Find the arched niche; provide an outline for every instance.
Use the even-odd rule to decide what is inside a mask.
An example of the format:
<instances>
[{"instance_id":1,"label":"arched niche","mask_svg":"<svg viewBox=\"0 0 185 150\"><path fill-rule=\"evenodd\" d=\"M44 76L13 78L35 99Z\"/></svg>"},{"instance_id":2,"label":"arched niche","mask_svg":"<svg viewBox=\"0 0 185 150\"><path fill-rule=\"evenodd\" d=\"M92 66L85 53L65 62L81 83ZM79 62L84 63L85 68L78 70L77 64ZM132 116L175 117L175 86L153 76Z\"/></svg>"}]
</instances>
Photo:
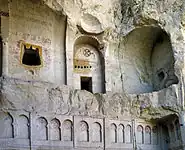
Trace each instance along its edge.
<instances>
[{"instance_id":1,"label":"arched niche","mask_svg":"<svg viewBox=\"0 0 185 150\"><path fill-rule=\"evenodd\" d=\"M151 127L150 126L146 126L145 129L145 144L151 144Z\"/></svg>"},{"instance_id":2,"label":"arched niche","mask_svg":"<svg viewBox=\"0 0 185 150\"><path fill-rule=\"evenodd\" d=\"M130 125L127 125L125 131L125 136L126 134L125 138L125 142L128 143L132 143L132 129Z\"/></svg>"},{"instance_id":3,"label":"arched niche","mask_svg":"<svg viewBox=\"0 0 185 150\"><path fill-rule=\"evenodd\" d=\"M50 125L50 139L56 141L62 140L61 139L61 134L60 125L60 121L57 119L55 118L51 120Z\"/></svg>"},{"instance_id":4,"label":"arched niche","mask_svg":"<svg viewBox=\"0 0 185 150\"><path fill-rule=\"evenodd\" d=\"M78 141L81 142L89 142L89 127L87 122L83 121L82 121L79 123L78 130L79 128L78 133Z\"/></svg>"},{"instance_id":5,"label":"arched niche","mask_svg":"<svg viewBox=\"0 0 185 150\"><path fill-rule=\"evenodd\" d=\"M113 143L117 143L117 128L116 124L112 123L110 126L110 142Z\"/></svg>"},{"instance_id":6,"label":"arched niche","mask_svg":"<svg viewBox=\"0 0 185 150\"><path fill-rule=\"evenodd\" d=\"M125 129L123 124L120 124L118 127L118 142L121 143L125 143ZM127 135L126 134L126 136L127 136Z\"/></svg>"},{"instance_id":7,"label":"arched niche","mask_svg":"<svg viewBox=\"0 0 185 150\"><path fill-rule=\"evenodd\" d=\"M168 87L173 84L178 84L178 79L175 74L174 67L174 57L173 53L172 46L169 35L163 30L157 26L142 26L144 27L137 28L130 32L125 38L121 44L121 55L119 56L120 68L122 68L122 80L125 91L131 94L135 94L146 93L160 90L164 88Z\"/></svg>"},{"instance_id":8,"label":"arched niche","mask_svg":"<svg viewBox=\"0 0 185 150\"><path fill-rule=\"evenodd\" d=\"M73 141L72 131L73 125L71 120L65 120L62 125L62 137L63 141Z\"/></svg>"},{"instance_id":9,"label":"arched niche","mask_svg":"<svg viewBox=\"0 0 185 150\"><path fill-rule=\"evenodd\" d=\"M24 115L20 115L18 118L18 138L23 139L28 139L29 137L29 121L28 117Z\"/></svg>"},{"instance_id":10,"label":"arched niche","mask_svg":"<svg viewBox=\"0 0 185 150\"><path fill-rule=\"evenodd\" d=\"M92 141L95 142L102 142L102 128L100 123L96 122L92 124Z\"/></svg>"},{"instance_id":11,"label":"arched niche","mask_svg":"<svg viewBox=\"0 0 185 150\"><path fill-rule=\"evenodd\" d=\"M36 131L35 131L37 134L36 139L41 140L48 140L48 126L47 128L48 123L46 119L43 117L39 117L36 121Z\"/></svg>"},{"instance_id":12,"label":"arched niche","mask_svg":"<svg viewBox=\"0 0 185 150\"><path fill-rule=\"evenodd\" d=\"M0 112L0 138L13 138L13 117L8 113Z\"/></svg>"},{"instance_id":13,"label":"arched niche","mask_svg":"<svg viewBox=\"0 0 185 150\"><path fill-rule=\"evenodd\" d=\"M137 127L137 137L136 135L137 139L136 140L138 144L144 144L144 131L143 126L139 125Z\"/></svg>"},{"instance_id":14,"label":"arched niche","mask_svg":"<svg viewBox=\"0 0 185 150\"><path fill-rule=\"evenodd\" d=\"M90 36L81 36L75 41L73 55L73 66L74 80L74 84L76 87L77 88L81 88L82 90L86 90L95 93L99 92L100 93L104 93L105 91L105 64L104 57L101 51L100 50L100 45L99 41L95 38Z\"/></svg>"},{"instance_id":15,"label":"arched niche","mask_svg":"<svg viewBox=\"0 0 185 150\"><path fill-rule=\"evenodd\" d=\"M154 142L151 142L155 145L159 144L158 143L158 130L157 126L154 126L152 129L152 141Z\"/></svg>"}]
</instances>

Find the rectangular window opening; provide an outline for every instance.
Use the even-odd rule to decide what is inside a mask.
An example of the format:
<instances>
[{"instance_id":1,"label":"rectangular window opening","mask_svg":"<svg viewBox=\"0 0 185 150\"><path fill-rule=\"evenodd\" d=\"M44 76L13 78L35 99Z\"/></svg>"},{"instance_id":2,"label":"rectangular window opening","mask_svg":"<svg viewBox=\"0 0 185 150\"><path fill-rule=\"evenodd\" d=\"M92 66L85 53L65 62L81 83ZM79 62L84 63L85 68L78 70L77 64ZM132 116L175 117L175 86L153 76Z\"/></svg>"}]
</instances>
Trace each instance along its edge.
<instances>
[{"instance_id":1,"label":"rectangular window opening","mask_svg":"<svg viewBox=\"0 0 185 150\"><path fill-rule=\"evenodd\" d=\"M26 66L27 67L42 67L42 48L40 46L27 43L22 42L21 45L21 64Z\"/></svg>"},{"instance_id":2,"label":"rectangular window opening","mask_svg":"<svg viewBox=\"0 0 185 150\"><path fill-rule=\"evenodd\" d=\"M81 90L85 90L91 92L92 92L92 77L81 77Z\"/></svg>"}]
</instances>

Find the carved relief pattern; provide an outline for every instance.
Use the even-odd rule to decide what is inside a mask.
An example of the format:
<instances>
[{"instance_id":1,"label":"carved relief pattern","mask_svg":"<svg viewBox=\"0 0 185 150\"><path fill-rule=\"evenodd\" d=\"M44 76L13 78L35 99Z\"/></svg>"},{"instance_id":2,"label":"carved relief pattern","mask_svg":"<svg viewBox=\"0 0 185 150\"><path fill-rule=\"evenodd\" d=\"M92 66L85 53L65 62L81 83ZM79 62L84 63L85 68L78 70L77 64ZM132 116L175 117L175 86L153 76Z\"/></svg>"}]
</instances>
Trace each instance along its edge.
<instances>
[{"instance_id":1,"label":"carved relief pattern","mask_svg":"<svg viewBox=\"0 0 185 150\"><path fill-rule=\"evenodd\" d=\"M76 52L74 54L74 58L73 62L74 67L74 71L80 73L89 73L94 68L95 68L100 65L99 55L97 51L97 49L96 49L90 45L85 44L81 44L76 47Z\"/></svg>"},{"instance_id":2,"label":"carved relief pattern","mask_svg":"<svg viewBox=\"0 0 185 150\"><path fill-rule=\"evenodd\" d=\"M89 49L84 49L83 52L84 56L87 57L88 57L93 54Z\"/></svg>"},{"instance_id":3,"label":"carved relief pattern","mask_svg":"<svg viewBox=\"0 0 185 150\"><path fill-rule=\"evenodd\" d=\"M35 117L32 125L35 127L30 131L37 135L32 139L38 141L39 141L43 144L48 141L52 143L52 142L56 141L67 142L67 144L71 143L73 146L73 136L76 135L75 141L81 144L96 144L94 145L104 144L103 133L105 129L101 121L100 120L95 122L80 120L75 123L77 130L73 130L73 125L72 118L68 119L68 117L62 121L59 117L51 119L53 117ZM2 138L5 139L14 138L14 129L15 131L15 137L20 140L24 139L29 139L31 134L29 132L31 128L29 124L30 118L23 114L17 115L14 121L14 115L12 116L8 113L1 113L0 117L0 143ZM132 132L133 130L131 124L125 124L124 122L120 123L119 122L108 124L107 128L109 134L104 137L109 138L108 142L114 146L125 144L131 145L133 137L132 136ZM158 145L158 131L157 126L141 125L141 124L136 127L136 142L139 144L152 145ZM175 126L174 131L179 130L179 121L174 122ZM77 132L75 134L72 132ZM50 120L49 122L46 120ZM175 134L177 138L177 134Z\"/></svg>"}]
</instances>

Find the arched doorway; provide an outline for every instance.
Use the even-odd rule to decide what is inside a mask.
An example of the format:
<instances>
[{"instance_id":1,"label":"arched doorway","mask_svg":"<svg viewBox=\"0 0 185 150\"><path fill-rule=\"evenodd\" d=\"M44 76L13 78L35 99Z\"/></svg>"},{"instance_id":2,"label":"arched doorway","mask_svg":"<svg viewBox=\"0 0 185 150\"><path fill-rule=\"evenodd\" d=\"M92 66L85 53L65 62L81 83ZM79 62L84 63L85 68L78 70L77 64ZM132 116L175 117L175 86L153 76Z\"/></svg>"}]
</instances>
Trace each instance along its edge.
<instances>
[{"instance_id":1,"label":"arched doorway","mask_svg":"<svg viewBox=\"0 0 185 150\"><path fill-rule=\"evenodd\" d=\"M99 51L99 46L100 46L99 42L95 38L87 36L80 36L76 41L74 47L73 61L73 65L74 79L75 77L74 83L75 87L84 90L95 93L99 92L100 93L104 93L105 91L105 71L104 58L103 54Z\"/></svg>"}]
</instances>

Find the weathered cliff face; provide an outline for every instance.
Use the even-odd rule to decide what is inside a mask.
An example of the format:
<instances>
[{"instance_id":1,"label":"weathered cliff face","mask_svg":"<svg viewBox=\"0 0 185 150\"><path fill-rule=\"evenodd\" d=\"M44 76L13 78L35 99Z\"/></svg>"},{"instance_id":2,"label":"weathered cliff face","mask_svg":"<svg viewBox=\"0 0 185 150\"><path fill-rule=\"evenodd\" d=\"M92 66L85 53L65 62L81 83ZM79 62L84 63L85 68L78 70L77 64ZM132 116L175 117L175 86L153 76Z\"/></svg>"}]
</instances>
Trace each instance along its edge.
<instances>
[{"instance_id":1,"label":"weathered cliff face","mask_svg":"<svg viewBox=\"0 0 185 150\"><path fill-rule=\"evenodd\" d=\"M112 1L77 1L44 1L44 3L54 10L62 12L68 16L69 28L75 32L79 31L75 26L80 26L85 32L98 34L104 31L103 36L103 41L106 47L108 47L105 52L105 60L107 64L106 71L112 71L112 76L106 75L107 87L107 91L119 91L126 90L127 93L140 93L151 92L154 90L163 88L165 86L158 85L154 85L154 89L152 86L153 85L151 77L151 68L148 66L152 60L150 60L151 55L149 51L152 51L153 45L157 39L162 29L168 37L166 39L166 46L157 46L159 50L161 48L166 47L170 52L175 58L164 58L167 59L174 59L172 63L176 69L173 71L181 79L179 70L183 70L184 64L183 52L184 40L184 30L183 23L184 5L183 1L151 1L147 0L143 1L136 0L130 1L120 1L116 0ZM174 69L166 68L167 72ZM135 54L137 58L130 59ZM162 63L161 57L157 61ZM174 84L178 82L176 77L174 82ZM114 71L111 70L110 67L114 67ZM165 51L158 55L162 56ZM155 78L153 82L157 82Z\"/></svg>"},{"instance_id":2,"label":"weathered cliff face","mask_svg":"<svg viewBox=\"0 0 185 150\"><path fill-rule=\"evenodd\" d=\"M0 48L2 57L0 59L1 88L0 109L0 125L1 129L7 128L8 137L4 131L0 138L14 138L12 143L20 148L18 142L23 143L28 147L51 149L55 146L59 148L68 146L72 149L86 147L90 148L111 149L119 148L132 149L138 148L155 150L160 148L166 150L165 141L159 142L163 135L168 139L168 129L173 130L170 124L175 124L178 115L184 112L184 82L185 70L184 66L185 28L185 0L61 0L20 0L14 1L0 0ZM30 66L23 63L22 59L26 49L32 49L31 44L35 48L42 48L38 53L41 62L40 66ZM170 132L170 138L177 137L176 144L171 143L170 148L183 145L178 135L180 126L178 121L175 135ZM92 93L82 89L82 77L87 77L85 84ZM118 133L124 133L121 140ZM66 128L63 132L63 121ZM168 122L167 129L163 126ZM16 142L19 138L24 140ZM10 144L1 146L5 148ZM160 128L157 132L156 125ZM67 134L62 139L63 133ZM24 127L22 132L20 127ZM150 137L154 138L153 142ZM26 143L25 139L29 139Z\"/></svg>"},{"instance_id":3,"label":"weathered cliff face","mask_svg":"<svg viewBox=\"0 0 185 150\"><path fill-rule=\"evenodd\" d=\"M111 108L117 113L123 116L124 110L129 110L125 113L129 116L139 116L144 114L132 115L132 111L137 104L138 109L142 109L140 100L147 95L149 108L159 109L166 106L171 108L169 109L175 111L181 110L184 98L182 94L184 84L184 52L183 48L184 44L184 5L183 1L151 1L147 0L143 1L120 1L116 0L112 1L77 1L48 0L40 2L36 1L29 2L29 5L41 6L43 10L50 10L43 5L47 5L55 12L48 11L48 17L52 18L55 22L48 22L47 18L42 21L47 23L47 32L42 31L36 32L30 25L31 32L34 36L27 34L28 27L22 25L19 27L13 23L20 20L20 11L24 9L15 9L19 5L10 2L8 5L10 9L10 26L9 30L10 50L17 49L16 45L14 46L10 43L16 42L15 38L19 37L32 42L36 39L38 44L43 44L46 50L43 52L44 62L44 69L40 70L27 69L25 72L23 68L14 67L16 63L6 62L9 63L8 71L3 73L6 75L2 80L3 85L2 96L3 96L2 103L6 102L11 108L18 109L24 109L28 111L47 111L48 109L63 114L72 112L74 106L79 106L73 110L82 107L83 111L76 113L91 114L90 108L81 105L87 103L92 104L92 111L95 109L100 115L107 115L106 111L109 107L113 107L112 102L112 96L116 95L115 108ZM105 61L104 68L105 80L105 88L106 94L98 94L94 95L83 91L79 91L69 88L79 83L72 81L74 77L79 78L75 74L71 76L70 68L74 66L68 65L67 81L70 86L60 87L54 85L59 83L65 83L65 52L64 48L67 47L67 64L70 64L70 52L73 47L67 45L74 45L75 40L70 40L75 37L73 33L97 36L98 40L102 41L104 48L102 51ZM68 32L64 31L65 20L62 15L67 16L67 24ZM15 58L8 57L9 60L19 61L18 58L19 53L14 53ZM84 41L85 38L80 41L80 44L91 44L90 40ZM92 98L87 99L76 95L83 95L84 92ZM38 33L45 38L39 42L37 36ZM56 93L62 97L63 101L58 100L55 96ZM109 112L109 116L118 117L113 112ZM127 94L142 94L136 98L132 95ZM156 112L156 118L164 115ZM147 118L155 118L155 113L153 114ZM55 32L58 27L61 22L61 28ZM62 112L56 108L62 106ZM67 44L63 44L63 42L66 37ZM117 93L125 93L126 97L121 94L114 94ZM5 6L6 2L2 5L5 11ZM176 86L168 87L173 84L177 84ZM21 33L23 28L26 33ZM77 98L77 102L71 102ZM1 106L4 108L10 108L5 106ZM9 79L10 74L13 78ZM45 82L39 82L40 79ZM46 78L48 73L51 74ZM51 51L55 48L55 52ZM20 76L23 80L19 80ZM33 85L29 85L30 81ZM44 14L39 15L44 17ZM4 33L3 36L8 36ZM52 34L52 39L49 38ZM168 104L165 99L168 99ZM159 92L152 92L160 90ZM149 93L143 95L142 93ZM52 54L57 53L57 55ZM160 89L167 88L163 90Z\"/></svg>"},{"instance_id":4,"label":"weathered cliff face","mask_svg":"<svg viewBox=\"0 0 185 150\"><path fill-rule=\"evenodd\" d=\"M184 21L184 5L183 1L140 1L136 0L130 1L122 1L116 0L112 1L96 1L76 0L64 1L60 0L28 1L20 0L20 4L24 4L21 8L17 2L2 1L1 10L4 12L8 11L10 16L9 19L2 17L2 24L1 28L4 45L3 47L9 51L4 52L3 61L4 65L3 68L1 109L22 109L33 112L42 112L40 111L62 114L82 114L92 116L96 115L114 117L112 118L126 116L137 118L142 116L146 119L159 118L169 113L179 112L184 106L184 98L183 94L184 88L184 38L185 32ZM101 92L106 91L106 94L93 94L75 89L80 87L77 78L79 78L79 72L73 73L73 59L79 58L73 54L73 50L78 51L79 47L83 47L84 43L88 47L92 46L100 50L102 56L100 58L96 52L98 64L102 66L91 74L95 76L99 74L93 81L94 87L94 92ZM19 67L19 49L22 40L31 42L43 45L43 69L34 69ZM67 82L67 86L57 86ZM24 8L25 5L29 6L25 12ZM47 15L42 12L47 10ZM76 40L81 35L85 36ZM33 9L33 13L28 13ZM65 68L67 64L67 73ZM22 23L27 20L26 24ZM8 53L12 54L7 57ZM45 28L41 27L45 24Z\"/></svg>"}]
</instances>

